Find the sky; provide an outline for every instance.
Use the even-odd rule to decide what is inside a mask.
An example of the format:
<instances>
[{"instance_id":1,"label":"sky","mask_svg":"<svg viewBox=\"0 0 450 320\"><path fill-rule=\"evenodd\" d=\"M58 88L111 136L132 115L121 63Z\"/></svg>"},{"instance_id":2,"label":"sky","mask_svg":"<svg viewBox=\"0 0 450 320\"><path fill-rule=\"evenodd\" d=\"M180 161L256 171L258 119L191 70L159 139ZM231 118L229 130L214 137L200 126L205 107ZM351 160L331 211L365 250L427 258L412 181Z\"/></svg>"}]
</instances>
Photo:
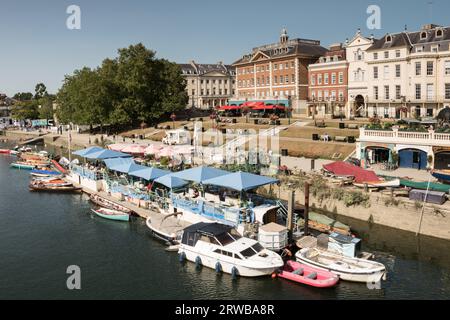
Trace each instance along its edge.
<instances>
[{"instance_id":1,"label":"sky","mask_svg":"<svg viewBox=\"0 0 450 320\"><path fill-rule=\"evenodd\" d=\"M327 0L314 1L296 0L158 0L69 0L0 0L0 92L11 96L18 92L33 92L36 84L43 81L50 93L56 93L61 86L65 76L82 67L96 67L106 58L117 57L117 49L141 42L148 48L158 52L156 56L180 63L186 63L193 60L199 63L215 63L219 61L231 64L256 46L277 42L282 28L287 28L290 38L304 38L320 40L323 46L344 41L354 36L358 27L366 37L373 33L376 38L390 32L401 32L407 24L409 31L417 31L423 24L432 23L448 26L448 13L450 9L450 0L433 0L430 6L430 0ZM65 24L70 15L66 11L71 4L81 8L81 30L69 30ZM369 5L378 5L381 10L381 30L369 30L366 22L370 15L366 12Z\"/></svg>"}]
</instances>

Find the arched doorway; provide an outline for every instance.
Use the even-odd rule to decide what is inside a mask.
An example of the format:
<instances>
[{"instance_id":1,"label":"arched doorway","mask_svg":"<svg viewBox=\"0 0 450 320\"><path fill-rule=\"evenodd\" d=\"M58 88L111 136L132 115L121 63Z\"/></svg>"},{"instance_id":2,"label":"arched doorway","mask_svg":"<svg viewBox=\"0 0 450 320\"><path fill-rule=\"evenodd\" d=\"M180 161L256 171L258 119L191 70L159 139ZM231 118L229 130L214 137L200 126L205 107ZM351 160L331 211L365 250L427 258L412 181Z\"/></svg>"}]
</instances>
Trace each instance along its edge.
<instances>
[{"instance_id":1,"label":"arched doorway","mask_svg":"<svg viewBox=\"0 0 450 320\"><path fill-rule=\"evenodd\" d=\"M450 107L448 106L445 107L445 108L440 111L437 117L437 120L440 120L446 122L450 122Z\"/></svg>"},{"instance_id":2,"label":"arched doorway","mask_svg":"<svg viewBox=\"0 0 450 320\"><path fill-rule=\"evenodd\" d=\"M406 168L413 168L421 170L425 170L427 167L427 153L421 150L410 148L412 149L404 149L399 151L399 167Z\"/></svg>"},{"instance_id":3,"label":"arched doorway","mask_svg":"<svg viewBox=\"0 0 450 320\"><path fill-rule=\"evenodd\" d=\"M448 171L450 168L450 151L442 151L444 152L439 152L435 154L434 159L434 169L439 170L447 169Z\"/></svg>"},{"instance_id":4,"label":"arched doorway","mask_svg":"<svg viewBox=\"0 0 450 320\"><path fill-rule=\"evenodd\" d=\"M355 98L354 105L355 109L354 110L354 116L359 116L363 114L364 114L365 101L363 96L361 95L357 95Z\"/></svg>"}]
</instances>

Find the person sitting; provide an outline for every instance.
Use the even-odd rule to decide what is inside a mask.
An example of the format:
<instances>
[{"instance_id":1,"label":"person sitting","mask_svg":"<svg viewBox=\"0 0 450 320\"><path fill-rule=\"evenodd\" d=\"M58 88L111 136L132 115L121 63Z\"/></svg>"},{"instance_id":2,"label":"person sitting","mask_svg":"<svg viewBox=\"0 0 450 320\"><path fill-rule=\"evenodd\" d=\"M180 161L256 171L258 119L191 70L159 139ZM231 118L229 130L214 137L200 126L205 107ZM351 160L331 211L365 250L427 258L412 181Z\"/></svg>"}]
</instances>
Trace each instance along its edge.
<instances>
[{"instance_id":1,"label":"person sitting","mask_svg":"<svg viewBox=\"0 0 450 320\"><path fill-rule=\"evenodd\" d=\"M191 198L195 198L194 199L199 197L199 191L196 189L194 189L193 197Z\"/></svg>"}]
</instances>

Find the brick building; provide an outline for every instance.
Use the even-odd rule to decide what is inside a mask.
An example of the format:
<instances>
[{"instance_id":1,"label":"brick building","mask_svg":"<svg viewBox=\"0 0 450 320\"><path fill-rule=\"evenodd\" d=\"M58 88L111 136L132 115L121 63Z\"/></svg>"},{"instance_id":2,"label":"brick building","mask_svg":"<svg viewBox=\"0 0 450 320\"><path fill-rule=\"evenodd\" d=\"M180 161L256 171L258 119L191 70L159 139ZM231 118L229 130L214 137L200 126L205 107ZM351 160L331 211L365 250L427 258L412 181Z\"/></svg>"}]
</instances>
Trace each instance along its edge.
<instances>
[{"instance_id":1,"label":"brick building","mask_svg":"<svg viewBox=\"0 0 450 320\"><path fill-rule=\"evenodd\" d=\"M293 108L294 113L302 115L306 115L306 103L308 95L308 65L317 61L317 59L326 53L327 49L321 46L319 41L315 40L297 39L290 40L288 36L287 31L283 29L278 43L270 44L254 48L250 54L246 54L232 65L236 68L236 93L234 103L238 104L247 101L264 101L268 103L290 104Z\"/></svg>"},{"instance_id":2,"label":"brick building","mask_svg":"<svg viewBox=\"0 0 450 320\"><path fill-rule=\"evenodd\" d=\"M307 115L313 117L330 118L342 116L346 114L345 110L348 100L348 63L346 59L346 51L341 44L330 45L330 50L323 55L316 63L310 64L308 68L309 74L309 83L308 106Z\"/></svg>"}]
</instances>

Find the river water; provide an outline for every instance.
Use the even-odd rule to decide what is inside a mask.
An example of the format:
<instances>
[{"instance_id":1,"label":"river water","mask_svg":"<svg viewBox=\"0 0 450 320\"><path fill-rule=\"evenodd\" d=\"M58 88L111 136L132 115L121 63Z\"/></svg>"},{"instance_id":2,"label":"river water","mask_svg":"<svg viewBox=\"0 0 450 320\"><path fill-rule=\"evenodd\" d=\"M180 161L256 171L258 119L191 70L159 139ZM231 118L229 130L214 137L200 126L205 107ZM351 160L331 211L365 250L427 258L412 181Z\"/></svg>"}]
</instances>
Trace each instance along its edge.
<instances>
[{"instance_id":1,"label":"river water","mask_svg":"<svg viewBox=\"0 0 450 320\"><path fill-rule=\"evenodd\" d=\"M450 299L450 242L431 238L416 238L414 234L354 221L346 220L364 239L365 249L375 252L377 259L388 267L388 280L382 283L381 289L368 289L365 284L342 282L333 289L315 289L281 279L261 278L256 279L240 278L234 280L228 275L216 275L215 270L204 268L198 271L192 263L180 264L176 253L164 251L164 246L151 237L142 219L135 219L130 224L104 220L92 215L87 197L83 195L32 193L28 192L29 172L10 168L13 157L0 155L0 299L415 299ZM66 271L71 264L81 267L81 290L67 290L66 281L69 276Z\"/></svg>"}]
</instances>

